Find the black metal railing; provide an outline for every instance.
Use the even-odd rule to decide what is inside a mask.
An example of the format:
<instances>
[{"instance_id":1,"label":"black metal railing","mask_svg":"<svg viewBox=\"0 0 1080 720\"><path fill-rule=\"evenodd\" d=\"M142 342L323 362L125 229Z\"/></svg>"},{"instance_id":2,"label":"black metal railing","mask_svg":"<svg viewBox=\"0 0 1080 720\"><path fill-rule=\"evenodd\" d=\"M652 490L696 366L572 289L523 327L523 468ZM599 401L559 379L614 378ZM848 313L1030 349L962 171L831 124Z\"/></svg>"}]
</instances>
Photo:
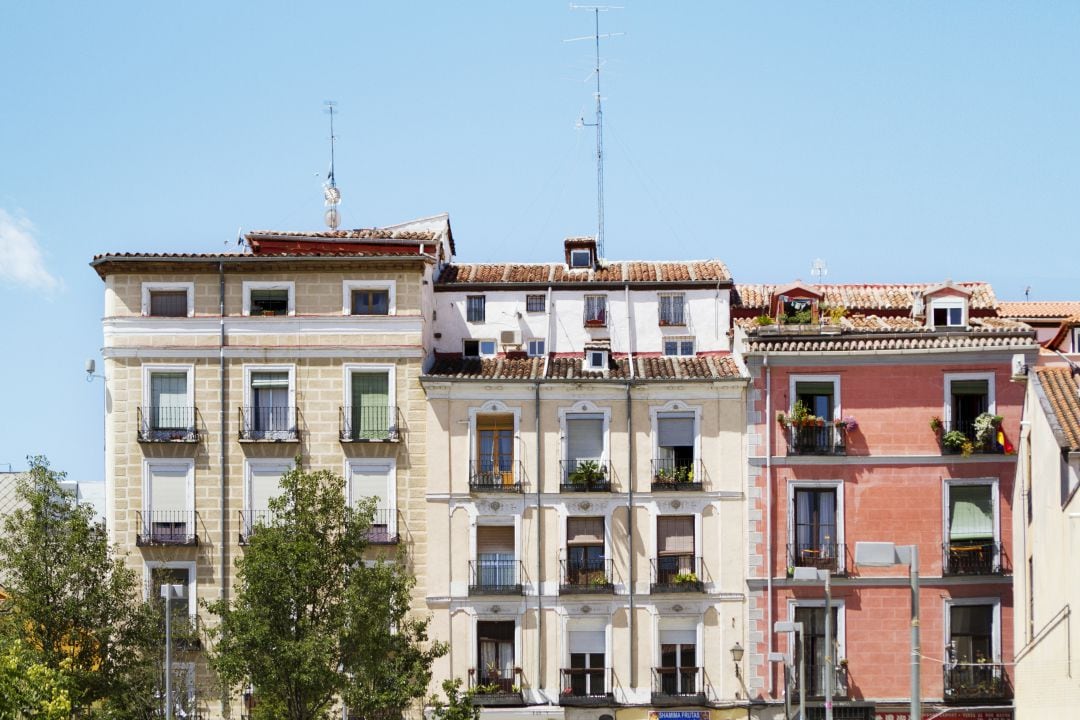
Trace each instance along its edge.
<instances>
[{"instance_id":1,"label":"black metal railing","mask_svg":"<svg viewBox=\"0 0 1080 720\"><path fill-rule=\"evenodd\" d=\"M364 714L360 714L350 711L346 713L347 720L401 720L404 714L401 709L383 708Z\"/></svg>"},{"instance_id":2,"label":"black metal railing","mask_svg":"<svg viewBox=\"0 0 1080 720\"><path fill-rule=\"evenodd\" d=\"M943 574L950 575L991 575L1002 574L1005 569L1003 544L992 541L971 540L971 541L956 540L943 544Z\"/></svg>"},{"instance_id":3,"label":"black metal railing","mask_svg":"<svg viewBox=\"0 0 1080 720\"><path fill-rule=\"evenodd\" d=\"M269 510L263 510L245 511L241 510L239 513L239 542L242 546L248 544L253 534L257 531L260 526L264 526L271 525L274 520L274 513Z\"/></svg>"},{"instance_id":4,"label":"black metal railing","mask_svg":"<svg viewBox=\"0 0 1080 720\"><path fill-rule=\"evenodd\" d=\"M560 705L567 706L578 706L601 705L610 703L612 699L611 668L563 668L559 671L561 676L560 687Z\"/></svg>"},{"instance_id":5,"label":"black metal railing","mask_svg":"<svg viewBox=\"0 0 1080 720\"><path fill-rule=\"evenodd\" d=\"M519 560L483 559L469 561L469 595L523 595L523 567Z\"/></svg>"},{"instance_id":6,"label":"black metal railing","mask_svg":"<svg viewBox=\"0 0 1080 720\"><path fill-rule=\"evenodd\" d=\"M512 460L495 462L491 461L484 461L478 462L474 460L470 462L469 483L470 491L477 492L522 493L522 486L523 468L520 463Z\"/></svg>"},{"instance_id":7,"label":"black metal railing","mask_svg":"<svg viewBox=\"0 0 1080 720\"><path fill-rule=\"evenodd\" d=\"M609 594L614 592L613 573L613 564L611 559L603 559L576 561L563 558L560 562L560 594Z\"/></svg>"},{"instance_id":8,"label":"black metal railing","mask_svg":"<svg viewBox=\"0 0 1080 720\"><path fill-rule=\"evenodd\" d=\"M523 698L521 693L522 683L522 669L517 667L511 668L481 668L478 674L476 667L468 670L469 688L477 688L473 698L474 705L493 706L519 705L523 704Z\"/></svg>"},{"instance_id":9,"label":"black metal railing","mask_svg":"<svg viewBox=\"0 0 1080 720\"><path fill-rule=\"evenodd\" d=\"M158 545L195 545L198 541L196 526L196 515L194 511L163 510L159 511L137 511L136 516L138 530L136 540L137 546Z\"/></svg>"},{"instance_id":10,"label":"black metal railing","mask_svg":"<svg viewBox=\"0 0 1080 720\"><path fill-rule=\"evenodd\" d=\"M655 558L651 561L652 569L652 578L651 593L671 593L704 592L704 582L702 574L702 557L689 554L683 555L667 555Z\"/></svg>"},{"instance_id":11,"label":"black metal railing","mask_svg":"<svg viewBox=\"0 0 1080 720\"><path fill-rule=\"evenodd\" d=\"M298 440L297 418L299 414L296 407L257 407L245 406L239 408L239 439L243 441L272 441L285 442Z\"/></svg>"},{"instance_id":12,"label":"black metal railing","mask_svg":"<svg viewBox=\"0 0 1080 720\"><path fill-rule=\"evenodd\" d=\"M703 667L652 667L652 698L654 703L666 700L677 700L684 701L689 697L697 696L700 700L704 696Z\"/></svg>"},{"instance_id":13,"label":"black metal railing","mask_svg":"<svg viewBox=\"0 0 1080 720\"><path fill-rule=\"evenodd\" d=\"M827 421L821 426L815 425L789 426L786 430L789 455L846 455L846 427L838 426L831 421Z\"/></svg>"},{"instance_id":14,"label":"black metal railing","mask_svg":"<svg viewBox=\"0 0 1080 720\"><path fill-rule=\"evenodd\" d=\"M806 696L812 698L825 698L826 675L830 667L823 664L808 664L805 669L807 676ZM846 665L837 665L831 667L833 674L833 697L847 698L848 694L848 677ZM798 695L799 680L796 676L793 683L793 694Z\"/></svg>"},{"instance_id":15,"label":"black metal railing","mask_svg":"<svg viewBox=\"0 0 1080 720\"><path fill-rule=\"evenodd\" d=\"M703 489L703 481L702 467L700 461L696 460L652 459L652 480L651 487L653 491L699 491Z\"/></svg>"},{"instance_id":16,"label":"black metal railing","mask_svg":"<svg viewBox=\"0 0 1080 720\"><path fill-rule=\"evenodd\" d=\"M611 492L610 471L610 465L606 461L577 459L573 460L560 460L561 483L560 488L561 492Z\"/></svg>"},{"instance_id":17,"label":"black metal railing","mask_svg":"<svg viewBox=\"0 0 1080 720\"><path fill-rule=\"evenodd\" d=\"M946 702L962 702L992 700L1005 700L1012 697L1012 690L1004 664L988 663L978 663L974 664L960 664L944 667L944 698Z\"/></svg>"},{"instance_id":18,"label":"black metal railing","mask_svg":"<svg viewBox=\"0 0 1080 720\"><path fill-rule=\"evenodd\" d=\"M836 543L824 542L822 543L795 543L787 545L788 557L788 568L803 567L811 567L830 571L834 575L846 575L846 554L844 545Z\"/></svg>"},{"instance_id":19,"label":"black metal railing","mask_svg":"<svg viewBox=\"0 0 1080 720\"><path fill-rule=\"evenodd\" d=\"M977 437L974 421L961 422L951 421L942 423L939 438L943 454L961 454L965 452L964 441L969 442L968 452L982 454L1003 454L1005 450L1004 446L997 442L997 436L998 428L995 427L988 438L980 442Z\"/></svg>"},{"instance_id":20,"label":"black metal railing","mask_svg":"<svg viewBox=\"0 0 1080 720\"><path fill-rule=\"evenodd\" d=\"M197 407L146 406L137 408L137 439L142 442L197 442L199 437L196 425Z\"/></svg>"},{"instance_id":21,"label":"black metal railing","mask_svg":"<svg viewBox=\"0 0 1080 720\"><path fill-rule=\"evenodd\" d=\"M340 427L340 439L344 442L396 442L401 440L401 428L397 407L391 406L344 406L339 409Z\"/></svg>"},{"instance_id":22,"label":"black metal railing","mask_svg":"<svg viewBox=\"0 0 1080 720\"><path fill-rule=\"evenodd\" d=\"M367 534L367 541L372 544L397 544L399 540L398 528L399 514L397 510L377 508L374 513L371 526Z\"/></svg>"}]
</instances>

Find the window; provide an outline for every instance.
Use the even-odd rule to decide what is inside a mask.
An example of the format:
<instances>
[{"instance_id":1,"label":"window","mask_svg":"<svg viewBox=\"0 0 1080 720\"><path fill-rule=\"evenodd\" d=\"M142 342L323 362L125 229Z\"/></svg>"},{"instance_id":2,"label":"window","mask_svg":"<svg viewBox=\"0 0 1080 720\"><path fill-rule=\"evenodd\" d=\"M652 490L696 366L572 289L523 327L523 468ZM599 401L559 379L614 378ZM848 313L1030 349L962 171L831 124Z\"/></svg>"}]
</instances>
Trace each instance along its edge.
<instances>
[{"instance_id":1,"label":"window","mask_svg":"<svg viewBox=\"0 0 1080 720\"><path fill-rule=\"evenodd\" d=\"M604 540L604 517L569 517L567 521L567 561L565 581L566 585L585 587L604 587L610 582L605 571Z\"/></svg>"},{"instance_id":2,"label":"window","mask_svg":"<svg viewBox=\"0 0 1080 720\"><path fill-rule=\"evenodd\" d=\"M292 469L292 462L273 460L246 460L247 484L245 509L241 530L246 540L258 525L270 525L273 520L269 507L270 499L281 494L280 480L282 475Z\"/></svg>"},{"instance_id":3,"label":"window","mask_svg":"<svg viewBox=\"0 0 1080 720\"><path fill-rule=\"evenodd\" d=\"M780 309L781 315L779 319L781 324L798 324L803 325L812 323L814 318L814 312L817 300L810 298L791 297L786 295L780 297Z\"/></svg>"},{"instance_id":4,"label":"window","mask_svg":"<svg viewBox=\"0 0 1080 720\"><path fill-rule=\"evenodd\" d=\"M189 366L165 366L143 365L143 406L140 410L139 437L140 441L155 442L175 441L192 442L197 441L196 416L193 400L193 369Z\"/></svg>"},{"instance_id":5,"label":"window","mask_svg":"<svg viewBox=\"0 0 1080 720\"><path fill-rule=\"evenodd\" d=\"M944 683L944 700L962 700L969 703L1009 697L1011 692L1004 666L1001 662L1000 638L1001 634L1000 602L998 598L967 598L946 600L946 635L948 639Z\"/></svg>"},{"instance_id":6,"label":"window","mask_svg":"<svg viewBox=\"0 0 1080 720\"><path fill-rule=\"evenodd\" d=\"M143 513L137 540L138 544L191 544L195 542L194 485L194 460L176 461L155 460L144 463L144 482Z\"/></svg>"},{"instance_id":7,"label":"window","mask_svg":"<svg viewBox=\"0 0 1080 720\"><path fill-rule=\"evenodd\" d=\"M842 549L839 538L837 488L801 487L792 487L792 499L793 545L790 565L826 569L835 572L843 569L839 555Z\"/></svg>"},{"instance_id":8,"label":"window","mask_svg":"<svg viewBox=\"0 0 1080 720\"><path fill-rule=\"evenodd\" d=\"M573 476L581 471L583 462L597 465L597 472L601 472L604 461L604 419L602 414L586 414L576 413L567 416L565 421L566 455L566 478L563 482L573 482Z\"/></svg>"},{"instance_id":9,"label":"window","mask_svg":"<svg viewBox=\"0 0 1080 720\"><path fill-rule=\"evenodd\" d=\"M682 326L686 324L685 320L684 311L685 297L683 293L659 294L659 324L662 326Z\"/></svg>"},{"instance_id":10,"label":"window","mask_svg":"<svg viewBox=\"0 0 1080 720\"><path fill-rule=\"evenodd\" d=\"M193 315L194 282L147 282L142 284L142 315L156 317L188 317Z\"/></svg>"},{"instance_id":11,"label":"window","mask_svg":"<svg viewBox=\"0 0 1080 720\"><path fill-rule=\"evenodd\" d=\"M396 409L392 401L392 373L388 370L370 368L358 369L347 368L349 383L349 404L344 413L347 422L343 434L343 440L396 440L398 431Z\"/></svg>"},{"instance_id":12,"label":"window","mask_svg":"<svg viewBox=\"0 0 1080 720\"><path fill-rule=\"evenodd\" d=\"M515 625L514 621L477 621L477 675L481 685L495 686L497 693L510 694L517 683L515 679L515 654L514 649Z\"/></svg>"},{"instance_id":13,"label":"window","mask_svg":"<svg viewBox=\"0 0 1080 720\"><path fill-rule=\"evenodd\" d=\"M518 564L515 551L514 526L477 526L476 531L476 567L472 584L474 588L488 591L513 590L519 585L518 572Z\"/></svg>"},{"instance_id":14,"label":"window","mask_svg":"<svg viewBox=\"0 0 1080 720\"><path fill-rule=\"evenodd\" d=\"M659 680L659 691L666 695L692 695L701 692L698 662L698 654L696 648L696 631L692 629L661 629L659 634L660 648L660 666L656 669Z\"/></svg>"},{"instance_id":15,"label":"window","mask_svg":"<svg viewBox=\"0 0 1080 720\"><path fill-rule=\"evenodd\" d=\"M950 645L954 661L960 663L991 663L997 658L994 646L994 606L990 604L957 605L953 604L949 610Z\"/></svg>"},{"instance_id":16,"label":"window","mask_svg":"<svg viewBox=\"0 0 1080 720\"><path fill-rule=\"evenodd\" d=\"M471 295L466 297L467 321L471 323L483 323L486 319L486 296L482 295Z\"/></svg>"},{"instance_id":17,"label":"window","mask_svg":"<svg viewBox=\"0 0 1080 720\"><path fill-rule=\"evenodd\" d=\"M991 574L1000 571L1000 558L996 541L995 502L995 483L945 482L946 495L948 551L944 571L950 574Z\"/></svg>"},{"instance_id":18,"label":"window","mask_svg":"<svg viewBox=\"0 0 1080 720\"><path fill-rule=\"evenodd\" d=\"M530 313L541 313L546 311L546 297L542 294L531 294L526 296L526 311Z\"/></svg>"},{"instance_id":19,"label":"window","mask_svg":"<svg viewBox=\"0 0 1080 720\"><path fill-rule=\"evenodd\" d=\"M975 420L983 413L994 411L994 406L992 374L977 374L947 375L945 379L946 403L946 423L945 432L958 431L974 443L976 439ZM996 437L991 441L996 445Z\"/></svg>"},{"instance_id":20,"label":"window","mask_svg":"<svg viewBox=\"0 0 1080 720\"><path fill-rule=\"evenodd\" d=\"M932 326L936 328L943 327L961 327L965 325L965 301L960 298L943 298L930 301Z\"/></svg>"},{"instance_id":21,"label":"window","mask_svg":"<svg viewBox=\"0 0 1080 720\"><path fill-rule=\"evenodd\" d=\"M385 290L352 290L351 315L389 315L389 292Z\"/></svg>"},{"instance_id":22,"label":"window","mask_svg":"<svg viewBox=\"0 0 1080 720\"><path fill-rule=\"evenodd\" d=\"M294 301L294 282L260 281L243 281L243 314L253 316L283 316L295 314Z\"/></svg>"},{"instance_id":23,"label":"window","mask_svg":"<svg viewBox=\"0 0 1080 720\"><path fill-rule=\"evenodd\" d=\"M1080 354L1080 327L1076 327L1072 329L1071 338L1071 346L1067 351L1074 354Z\"/></svg>"},{"instance_id":24,"label":"window","mask_svg":"<svg viewBox=\"0 0 1080 720\"><path fill-rule=\"evenodd\" d=\"M242 438L252 440L291 440L296 438L296 422L292 388L292 368L245 368L245 373L248 377L246 407L243 415Z\"/></svg>"},{"instance_id":25,"label":"window","mask_svg":"<svg viewBox=\"0 0 1080 720\"><path fill-rule=\"evenodd\" d=\"M694 338L687 338L669 337L664 339L663 346L665 356L694 356Z\"/></svg>"},{"instance_id":26,"label":"window","mask_svg":"<svg viewBox=\"0 0 1080 720\"><path fill-rule=\"evenodd\" d=\"M572 629L568 631L569 668L564 671L563 693L572 697L593 697L605 695L608 691L605 680L606 672L605 633L603 629Z\"/></svg>"},{"instance_id":27,"label":"window","mask_svg":"<svg viewBox=\"0 0 1080 720\"><path fill-rule=\"evenodd\" d=\"M513 469L514 461L514 415L500 413L478 416L476 422L477 437L476 460L473 485L502 487L514 485L515 481Z\"/></svg>"},{"instance_id":28,"label":"window","mask_svg":"<svg viewBox=\"0 0 1080 720\"><path fill-rule=\"evenodd\" d=\"M606 326L606 296L602 295L585 295L585 307L584 322L586 326Z\"/></svg>"},{"instance_id":29,"label":"window","mask_svg":"<svg viewBox=\"0 0 1080 720\"><path fill-rule=\"evenodd\" d=\"M588 268L592 266L592 252L587 249L574 249L570 251L570 266L573 268Z\"/></svg>"},{"instance_id":30,"label":"window","mask_svg":"<svg viewBox=\"0 0 1080 720\"><path fill-rule=\"evenodd\" d=\"M528 357L542 357L545 353L545 339L533 339L528 341L527 350Z\"/></svg>"},{"instance_id":31,"label":"window","mask_svg":"<svg viewBox=\"0 0 1080 720\"><path fill-rule=\"evenodd\" d=\"M376 502L376 509L368 536L369 542L382 544L396 542L398 537L396 502L396 464L393 459L360 459L349 461L346 470L349 498L350 503L355 507L362 498L374 498Z\"/></svg>"},{"instance_id":32,"label":"window","mask_svg":"<svg viewBox=\"0 0 1080 720\"><path fill-rule=\"evenodd\" d=\"M489 340L463 340L463 357L493 357L496 355L497 345L494 339Z\"/></svg>"},{"instance_id":33,"label":"window","mask_svg":"<svg viewBox=\"0 0 1080 720\"><path fill-rule=\"evenodd\" d=\"M655 460L654 481L688 482L693 480L695 460L695 418L693 412L669 412L657 414L657 456Z\"/></svg>"},{"instance_id":34,"label":"window","mask_svg":"<svg viewBox=\"0 0 1080 720\"><path fill-rule=\"evenodd\" d=\"M827 420L835 419L837 403L836 381L829 379L794 379L794 397L796 402L802 403L809 414Z\"/></svg>"},{"instance_id":35,"label":"window","mask_svg":"<svg viewBox=\"0 0 1080 720\"><path fill-rule=\"evenodd\" d=\"M658 516L657 521L657 548L656 585L665 585L679 584L689 575L694 575L693 582L700 581L695 553L694 516Z\"/></svg>"},{"instance_id":36,"label":"window","mask_svg":"<svg viewBox=\"0 0 1080 720\"><path fill-rule=\"evenodd\" d=\"M826 673L829 669L826 658L831 656L833 669L840 663L840 643L838 639L842 635L839 628L840 608L835 602L831 610L832 618L832 652L828 651L825 629L825 608L821 606L811 606L799 605L794 608L794 621L803 623L806 655L805 670L808 679L806 694L811 697L821 697L825 695ZM833 686L836 694L842 694L842 684L836 681L835 675ZM795 665L799 664L797 643L795 649Z\"/></svg>"},{"instance_id":37,"label":"window","mask_svg":"<svg viewBox=\"0 0 1080 720\"><path fill-rule=\"evenodd\" d=\"M602 371L607 369L607 351L590 350L586 354L586 368L589 370Z\"/></svg>"}]
</instances>

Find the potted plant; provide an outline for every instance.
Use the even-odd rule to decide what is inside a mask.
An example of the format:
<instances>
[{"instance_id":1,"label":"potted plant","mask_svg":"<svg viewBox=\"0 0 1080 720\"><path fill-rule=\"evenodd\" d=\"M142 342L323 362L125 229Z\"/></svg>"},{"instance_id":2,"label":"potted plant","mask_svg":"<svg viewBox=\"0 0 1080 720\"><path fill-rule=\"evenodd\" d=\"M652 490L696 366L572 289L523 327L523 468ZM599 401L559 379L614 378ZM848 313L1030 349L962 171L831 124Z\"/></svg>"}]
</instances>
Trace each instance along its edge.
<instances>
[{"instance_id":1,"label":"potted plant","mask_svg":"<svg viewBox=\"0 0 1080 720\"><path fill-rule=\"evenodd\" d=\"M959 452L965 457L971 455L974 449L974 444L960 430L953 430L946 433L942 436L941 443L945 448L955 452Z\"/></svg>"},{"instance_id":2,"label":"potted plant","mask_svg":"<svg viewBox=\"0 0 1080 720\"><path fill-rule=\"evenodd\" d=\"M573 472L569 475L568 480L569 484L590 487L595 483L603 481L606 474L606 468L595 460L579 461Z\"/></svg>"},{"instance_id":3,"label":"potted plant","mask_svg":"<svg viewBox=\"0 0 1080 720\"><path fill-rule=\"evenodd\" d=\"M929 424L932 431L936 433L941 431L943 427L943 423L940 417L934 415L930 420Z\"/></svg>"},{"instance_id":4,"label":"potted plant","mask_svg":"<svg viewBox=\"0 0 1080 720\"><path fill-rule=\"evenodd\" d=\"M683 571L676 574L673 579L673 584L680 585L698 583L698 578L696 573Z\"/></svg>"},{"instance_id":5,"label":"potted plant","mask_svg":"<svg viewBox=\"0 0 1080 720\"><path fill-rule=\"evenodd\" d=\"M987 447L993 444L996 438L998 428L1003 420L1002 416L992 414L988 412L984 412L977 416L974 422L975 434L975 444L981 447Z\"/></svg>"}]
</instances>

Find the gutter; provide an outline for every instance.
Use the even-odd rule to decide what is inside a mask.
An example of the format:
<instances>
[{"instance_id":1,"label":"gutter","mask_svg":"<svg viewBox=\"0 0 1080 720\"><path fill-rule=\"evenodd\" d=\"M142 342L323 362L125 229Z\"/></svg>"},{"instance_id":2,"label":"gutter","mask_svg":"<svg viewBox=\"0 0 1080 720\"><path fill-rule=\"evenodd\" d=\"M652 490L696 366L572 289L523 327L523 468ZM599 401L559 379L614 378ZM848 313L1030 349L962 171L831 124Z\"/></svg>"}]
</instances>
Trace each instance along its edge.
<instances>
[{"instance_id":1,"label":"gutter","mask_svg":"<svg viewBox=\"0 0 1080 720\"><path fill-rule=\"evenodd\" d=\"M226 380L227 374L225 359L225 288L224 261L218 261L219 277L219 374L218 383L221 390L220 415L219 419L220 425L220 507L221 525L220 582L222 599L227 603L229 596L229 589L227 585L229 558L228 516L227 471L226 461L228 388Z\"/></svg>"}]
</instances>

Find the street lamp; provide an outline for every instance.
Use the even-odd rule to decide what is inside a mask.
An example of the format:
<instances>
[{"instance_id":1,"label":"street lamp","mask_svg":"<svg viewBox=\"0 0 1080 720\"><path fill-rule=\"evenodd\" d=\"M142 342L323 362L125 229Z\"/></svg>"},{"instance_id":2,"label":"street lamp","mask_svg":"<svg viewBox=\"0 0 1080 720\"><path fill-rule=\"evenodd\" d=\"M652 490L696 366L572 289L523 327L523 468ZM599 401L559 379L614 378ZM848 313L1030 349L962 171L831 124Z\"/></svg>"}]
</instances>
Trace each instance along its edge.
<instances>
[{"instance_id":1,"label":"street lamp","mask_svg":"<svg viewBox=\"0 0 1080 720\"><path fill-rule=\"evenodd\" d=\"M831 570L808 567L794 567L792 577L795 582L824 582L825 604L825 685L824 689L825 699L825 720L833 720L833 703L835 672L833 653L834 632L832 625L831 582Z\"/></svg>"},{"instance_id":2,"label":"street lamp","mask_svg":"<svg viewBox=\"0 0 1080 720\"><path fill-rule=\"evenodd\" d=\"M179 584L163 584L160 589L161 596L165 601L165 714L166 720L172 720L173 716L172 681L171 633L171 600L182 600L187 598L187 589L185 585Z\"/></svg>"},{"instance_id":3,"label":"street lamp","mask_svg":"<svg viewBox=\"0 0 1080 720\"><path fill-rule=\"evenodd\" d=\"M798 633L799 639L799 667L798 671L799 693L799 720L805 720L805 639L803 622L776 621L773 627L775 633ZM790 701L788 692L789 686L787 682L787 676L790 670L791 662L790 654L786 657L780 656L785 662L785 695L786 715L790 719ZM776 659L770 657L771 661Z\"/></svg>"},{"instance_id":4,"label":"street lamp","mask_svg":"<svg viewBox=\"0 0 1080 720\"><path fill-rule=\"evenodd\" d=\"M910 608L911 620L911 692L909 720L921 720L920 671L919 570L918 548L916 545L898 546L890 542L856 542L856 564L871 567L889 567L897 565L907 565L909 569L909 578L911 594Z\"/></svg>"}]
</instances>

